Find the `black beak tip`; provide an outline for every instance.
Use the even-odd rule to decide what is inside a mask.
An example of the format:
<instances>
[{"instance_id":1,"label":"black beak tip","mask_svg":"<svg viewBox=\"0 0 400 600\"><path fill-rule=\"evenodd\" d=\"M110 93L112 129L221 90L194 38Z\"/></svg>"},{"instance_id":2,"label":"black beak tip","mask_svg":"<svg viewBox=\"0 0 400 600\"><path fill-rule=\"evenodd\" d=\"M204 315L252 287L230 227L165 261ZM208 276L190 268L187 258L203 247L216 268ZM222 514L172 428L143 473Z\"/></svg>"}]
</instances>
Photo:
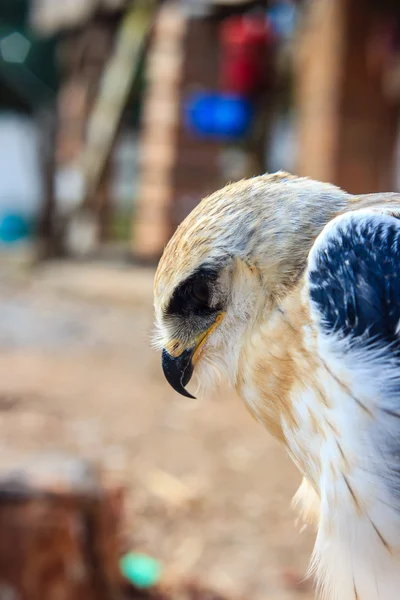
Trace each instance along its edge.
<instances>
[{"instance_id":1,"label":"black beak tip","mask_svg":"<svg viewBox=\"0 0 400 600\"><path fill-rule=\"evenodd\" d=\"M185 387L189 382L193 373L192 357L195 349L187 349L178 357L172 357L164 347L162 354L162 366L164 374L168 382L175 391L184 396L190 398L195 399L195 397L186 390Z\"/></svg>"},{"instance_id":2,"label":"black beak tip","mask_svg":"<svg viewBox=\"0 0 400 600\"><path fill-rule=\"evenodd\" d=\"M183 396L192 399L196 399L196 397L189 392L184 388L180 389L182 390L175 390L177 391Z\"/></svg>"}]
</instances>

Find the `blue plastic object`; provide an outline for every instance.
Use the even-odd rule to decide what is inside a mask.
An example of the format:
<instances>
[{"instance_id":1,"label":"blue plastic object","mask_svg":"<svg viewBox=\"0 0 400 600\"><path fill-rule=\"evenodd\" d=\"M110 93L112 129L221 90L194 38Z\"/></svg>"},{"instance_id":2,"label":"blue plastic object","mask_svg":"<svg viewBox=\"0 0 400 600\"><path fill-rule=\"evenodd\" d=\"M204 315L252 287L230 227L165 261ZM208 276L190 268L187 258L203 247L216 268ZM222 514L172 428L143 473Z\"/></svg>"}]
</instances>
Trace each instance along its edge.
<instances>
[{"instance_id":1,"label":"blue plastic object","mask_svg":"<svg viewBox=\"0 0 400 600\"><path fill-rule=\"evenodd\" d=\"M9 213L0 217L0 242L7 244L11 244L19 241L29 236L30 234L30 228L29 224L25 218L17 214Z\"/></svg>"},{"instance_id":2,"label":"blue plastic object","mask_svg":"<svg viewBox=\"0 0 400 600\"><path fill-rule=\"evenodd\" d=\"M192 96L188 101L186 107L186 120L188 128L196 134L202 137L210 137L216 139L237 139L243 137L247 132L251 123L253 115L253 108L251 102L247 99L241 96L211 93L200 93Z\"/></svg>"}]
</instances>

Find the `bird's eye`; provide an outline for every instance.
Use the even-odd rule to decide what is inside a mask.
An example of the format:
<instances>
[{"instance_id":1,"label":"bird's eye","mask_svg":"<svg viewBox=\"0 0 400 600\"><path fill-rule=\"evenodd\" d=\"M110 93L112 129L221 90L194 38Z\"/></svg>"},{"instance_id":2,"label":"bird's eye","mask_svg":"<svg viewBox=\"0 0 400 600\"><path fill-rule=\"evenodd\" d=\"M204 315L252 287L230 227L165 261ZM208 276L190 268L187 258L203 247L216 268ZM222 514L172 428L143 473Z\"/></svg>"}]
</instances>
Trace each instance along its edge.
<instances>
[{"instance_id":1,"label":"bird's eye","mask_svg":"<svg viewBox=\"0 0 400 600\"><path fill-rule=\"evenodd\" d=\"M203 306L208 306L210 297L209 289L208 285L206 281L202 279L197 279L192 282L191 293L192 297L198 305Z\"/></svg>"}]
</instances>

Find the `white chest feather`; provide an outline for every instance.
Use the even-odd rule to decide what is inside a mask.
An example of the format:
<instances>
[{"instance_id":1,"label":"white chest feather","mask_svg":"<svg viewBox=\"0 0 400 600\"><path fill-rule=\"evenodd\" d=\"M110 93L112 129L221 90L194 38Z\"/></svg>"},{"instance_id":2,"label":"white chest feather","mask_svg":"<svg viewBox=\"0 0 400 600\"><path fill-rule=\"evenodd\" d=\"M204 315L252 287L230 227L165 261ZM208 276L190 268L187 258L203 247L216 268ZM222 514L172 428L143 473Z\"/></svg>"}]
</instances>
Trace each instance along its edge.
<instances>
[{"instance_id":1,"label":"white chest feather","mask_svg":"<svg viewBox=\"0 0 400 600\"><path fill-rule=\"evenodd\" d=\"M369 437L370 429L374 427L374 415L358 405L352 394L329 377L320 386L329 388L328 407L321 403L319 394L310 389L300 392L294 400L299 428L296 432L286 425L285 430L290 454L306 476L314 485L320 497L318 531L312 564L312 568L316 573L320 589L330 600L394 600L400 597L400 512L392 503L391 496L379 474L379 461L382 457L371 455Z\"/></svg>"},{"instance_id":2,"label":"white chest feather","mask_svg":"<svg viewBox=\"0 0 400 600\"><path fill-rule=\"evenodd\" d=\"M330 356L328 366L321 355L322 365L312 385L293 386L292 399L298 429L284 422L284 431L291 455L318 493L320 500L318 531L312 564L321 593L331 600L394 600L400 598L400 506L393 492L387 463L391 458L384 441L380 436L380 430L391 436L391 421L382 410L380 392L374 382L379 381L379 365L363 375L362 365L356 362L347 368Z\"/></svg>"}]
</instances>

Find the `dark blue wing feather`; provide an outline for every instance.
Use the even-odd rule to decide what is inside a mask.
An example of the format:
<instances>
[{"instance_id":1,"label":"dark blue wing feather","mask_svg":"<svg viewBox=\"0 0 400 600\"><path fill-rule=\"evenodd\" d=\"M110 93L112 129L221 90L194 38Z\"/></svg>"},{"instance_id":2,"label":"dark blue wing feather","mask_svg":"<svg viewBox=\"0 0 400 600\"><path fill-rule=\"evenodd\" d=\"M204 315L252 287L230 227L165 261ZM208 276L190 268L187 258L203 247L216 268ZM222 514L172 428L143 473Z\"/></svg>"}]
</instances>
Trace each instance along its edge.
<instances>
[{"instance_id":1,"label":"dark blue wing feather","mask_svg":"<svg viewBox=\"0 0 400 600\"><path fill-rule=\"evenodd\" d=\"M350 339L352 343L368 347L380 345L388 346L398 355L400 347L398 332L400 317L400 222L393 217L382 215L369 215L355 212L345 216L328 232L318 250L314 252L312 264L309 270L310 298L322 317L321 325L326 333L335 333Z\"/></svg>"},{"instance_id":2,"label":"dark blue wing feather","mask_svg":"<svg viewBox=\"0 0 400 600\"><path fill-rule=\"evenodd\" d=\"M315 243L309 257L308 280L311 305L320 332L330 345L336 357L342 353L344 369L349 369L355 377L358 389L363 389L369 398L359 398L365 405L369 400L374 417L368 426L368 438L374 446L377 461L370 460L370 468L384 483L392 503L400 513L400 346L399 333L400 311L400 221L392 216L362 211L356 211L337 218L328 225ZM372 448L364 448L365 455Z\"/></svg>"}]
</instances>

